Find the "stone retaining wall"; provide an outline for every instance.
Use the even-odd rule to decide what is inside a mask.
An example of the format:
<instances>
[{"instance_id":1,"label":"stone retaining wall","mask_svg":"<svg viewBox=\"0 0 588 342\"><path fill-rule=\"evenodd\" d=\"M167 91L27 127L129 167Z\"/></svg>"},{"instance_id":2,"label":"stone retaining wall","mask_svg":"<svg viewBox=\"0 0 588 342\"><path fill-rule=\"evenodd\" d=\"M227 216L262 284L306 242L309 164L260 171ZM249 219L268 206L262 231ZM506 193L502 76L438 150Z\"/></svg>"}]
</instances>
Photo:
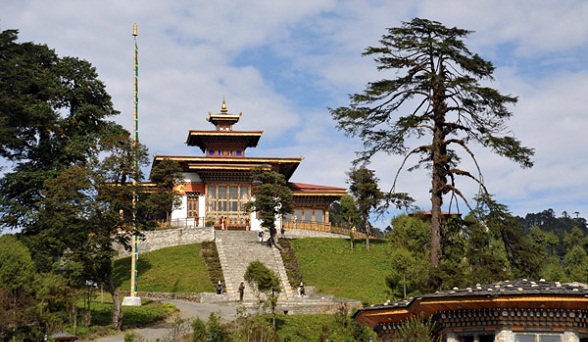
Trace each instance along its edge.
<instances>
[{"instance_id":1,"label":"stone retaining wall","mask_svg":"<svg viewBox=\"0 0 588 342\"><path fill-rule=\"evenodd\" d=\"M276 308L276 312L282 312L286 314L333 314L340 313L344 306L349 312L351 312L362 307L361 303L359 301L340 299L329 301L304 303L304 301L284 304L279 304Z\"/></svg>"},{"instance_id":2,"label":"stone retaining wall","mask_svg":"<svg viewBox=\"0 0 588 342\"><path fill-rule=\"evenodd\" d=\"M301 238L336 238L349 239L349 235L344 235L336 234L328 232L313 231L309 230L298 230L293 229L289 230L285 230L285 237L294 239ZM280 234L278 231L278 237Z\"/></svg>"},{"instance_id":3,"label":"stone retaining wall","mask_svg":"<svg viewBox=\"0 0 588 342\"><path fill-rule=\"evenodd\" d=\"M230 303L228 297L225 293L219 295L213 292L202 292L198 293L194 292L159 292L137 291L136 296L141 298L160 299L168 299L181 300L188 301L196 303L210 303L225 304ZM130 291L121 291L121 296L130 296Z\"/></svg>"},{"instance_id":4,"label":"stone retaining wall","mask_svg":"<svg viewBox=\"0 0 588 342\"><path fill-rule=\"evenodd\" d=\"M139 239L138 246L139 254L156 250L168 247L205 242L206 241L214 241L215 237L215 230L211 227L207 227L203 228L191 228L167 229L143 232L143 237ZM115 243L113 247L118 253L117 258L127 257L131 255L131 251L125 250L121 244Z\"/></svg>"},{"instance_id":5,"label":"stone retaining wall","mask_svg":"<svg viewBox=\"0 0 588 342\"><path fill-rule=\"evenodd\" d=\"M214 241L215 237L215 231L213 227L207 227L203 228L189 228L167 229L143 232L143 238L140 238L138 245L139 254L164 248L187 244L200 243L207 241ZM349 236L317 231L301 230L286 230L285 234L286 238L290 238L294 239L301 238L338 238L349 239ZM122 258L130 256L131 252L124 249L122 245L115 243L114 248L118 254L116 258Z\"/></svg>"}]
</instances>

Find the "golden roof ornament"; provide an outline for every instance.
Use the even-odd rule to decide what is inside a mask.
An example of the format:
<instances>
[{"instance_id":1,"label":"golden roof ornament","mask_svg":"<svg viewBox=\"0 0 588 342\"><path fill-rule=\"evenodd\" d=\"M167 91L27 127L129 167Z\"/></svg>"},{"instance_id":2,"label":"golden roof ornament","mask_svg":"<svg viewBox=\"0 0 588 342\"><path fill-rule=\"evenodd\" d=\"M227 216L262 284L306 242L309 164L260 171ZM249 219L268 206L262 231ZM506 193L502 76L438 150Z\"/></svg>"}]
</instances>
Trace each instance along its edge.
<instances>
[{"instance_id":1,"label":"golden roof ornament","mask_svg":"<svg viewBox=\"0 0 588 342\"><path fill-rule=\"evenodd\" d=\"M223 100L221 108L221 113L225 114L229 112L228 111L225 99L223 96Z\"/></svg>"}]
</instances>

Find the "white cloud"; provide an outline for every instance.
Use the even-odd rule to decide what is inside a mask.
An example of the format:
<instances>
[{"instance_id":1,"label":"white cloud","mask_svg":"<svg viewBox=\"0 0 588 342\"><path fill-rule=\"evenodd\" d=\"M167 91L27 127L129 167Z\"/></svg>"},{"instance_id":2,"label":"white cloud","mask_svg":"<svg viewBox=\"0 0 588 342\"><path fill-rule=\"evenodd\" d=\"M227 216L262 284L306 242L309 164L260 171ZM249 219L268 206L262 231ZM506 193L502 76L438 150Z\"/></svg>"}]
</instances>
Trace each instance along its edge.
<instances>
[{"instance_id":1,"label":"white cloud","mask_svg":"<svg viewBox=\"0 0 588 342\"><path fill-rule=\"evenodd\" d=\"M471 50L498 64L493 86L505 93L519 95L519 103L513 108L514 116L509 126L525 145L536 148L536 167L523 171L514 163L481 150L477 153L491 192L518 214L541 211L552 206L558 212L566 210L588 216L588 202L583 194L588 191L587 166L584 138L588 123L584 98L588 83L588 70L583 60L588 49L588 3L581 0L570 1L446 0L362 1L358 0L252 1L112 1L23 0L0 3L0 29L20 29L20 40L45 43L62 55L76 56L90 61L97 69L121 115L117 120L131 130L133 91L133 22L139 25L140 78L139 83L140 139L149 146L151 153L186 155L201 152L183 145L188 129L206 129L209 125L205 120L209 111L218 112L224 96L230 112L244 112L237 129L265 131L260 143L249 155L301 156L305 158L292 181L347 187L345 174L362 143L337 131L326 108L348 105L347 94L361 91L366 83L387 76L378 72L370 58L360 56L366 47L375 46L386 29L418 16L475 31L466 41ZM400 174L399 190L408 191L426 208L429 199L427 171ZM381 155L369 166L375 169L384 189L389 189L401 157ZM464 185L470 194L476 193L475 185Z\"/></svg>"}]
</instances>

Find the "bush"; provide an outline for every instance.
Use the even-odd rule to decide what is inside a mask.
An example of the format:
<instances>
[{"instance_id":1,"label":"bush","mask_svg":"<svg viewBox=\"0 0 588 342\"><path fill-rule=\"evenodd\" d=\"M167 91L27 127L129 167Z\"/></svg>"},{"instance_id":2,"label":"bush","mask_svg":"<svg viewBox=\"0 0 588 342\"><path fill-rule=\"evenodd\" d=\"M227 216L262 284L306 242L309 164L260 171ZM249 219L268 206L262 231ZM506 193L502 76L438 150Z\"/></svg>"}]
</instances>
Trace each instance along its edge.
<instances>
[{"instance_id":1,"label":"bush","mask_svg":"<svg viewBox=\"0 0 588 342\"><path fill-rule=\"evenodd\" d=\"M192 335L192 342L202 342L206 341L207 334L207 330L206 325L203 320L199 319L201 318L196 318L191 324L193 332Z\"/></svg>"}]
</instances>

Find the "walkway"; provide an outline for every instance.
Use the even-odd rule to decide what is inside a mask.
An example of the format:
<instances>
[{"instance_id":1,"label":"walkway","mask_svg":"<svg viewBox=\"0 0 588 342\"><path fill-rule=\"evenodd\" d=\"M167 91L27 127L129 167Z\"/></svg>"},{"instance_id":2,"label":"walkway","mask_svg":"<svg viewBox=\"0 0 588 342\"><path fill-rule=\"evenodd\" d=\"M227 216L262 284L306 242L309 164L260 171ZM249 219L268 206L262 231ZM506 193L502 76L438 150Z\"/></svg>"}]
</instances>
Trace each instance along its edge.
<instances>
[{"instance_id":1,"label":"walkway","mask_svg":"<svg viewBox=\"0 0 588 342\"><path fill-rule=\"evenodd\" d=\"M188 332L191 332L190 323L197 317L205 321L207 321L211 313L218 313L223 321L230 321L236 319L237 307L236 303L197 303L188 301L176 300L162 299L161 302L171 303L179 310L178 317L186 321L187 325L185 328L189 328ZM174 322L172 318L170 321L159 323L149 327L122 332L111 336L102 337L91 341L102 342L119 342L124 341L124 335L128 333L133 332L145 338L145 341L155 341L170 337L173 332Z\"/></svg>"},{"instance_id":2,"label":"walkway","mask_svg":"<svg viewBox=\"0 0 588 342\"><path fill-rule=\"evenodd\" d=\"M289 283L280 253L277 248L268 246L266 242L260 243L257 236L257 232L253 231L217 231L215 240L226 284L225 285L226 294L231 302L239 299L238 287L241 282L245 282L245 291L244 302L248 304L256 303L258 300L253 291L244 280L243 277L249 264L254 261L259 261L278 275L280 279L282 287L282 293L280 293L279 302L287 302L293 300L296 295Z\"/></svg>"},{"instance_id":3,"label":"walkway","mask_svg":"<svg viewBox=\"0 0 588 342\"><path fill-rule=\"evenodd\" d=\"M325 295L315 294L312 286L307 287L307 296L302 298L298 296L297 291L290 286L280 253L275 247L270 247L265 243L259 243L256 231L216 231L214 235L225 281L225 293L221 296L210 293L202 294L201 302L172 299L151 299L174 304L179 311L179 318L186 320L188 329L191 321L197 317L207 322L211 313L217 313L225 321L230 321L236 318L238 307L247 307L248 313L256 313L258 299L245 281L245 294L243 303L239 302L238 286L242 280L248 264L257 260L263 263L280 277L283 290L279 298L277 311L282 313L295 314L312 314L319 313L330 314L338 312L343 303L347 305L349 309L362 307L359 301L333 297ZM135 333L140 335L147 341L154 341L169 338L175 327L173 320L157 324L153 326L134 330ZM98 342L115 342L124 341L125 332L116 335L104 337L94 340ZM285 234L292 236L305 232L301 231L290 231ZM328 234L332 237L338 237L333 234Z\"/></svg>"}]
</instances>

